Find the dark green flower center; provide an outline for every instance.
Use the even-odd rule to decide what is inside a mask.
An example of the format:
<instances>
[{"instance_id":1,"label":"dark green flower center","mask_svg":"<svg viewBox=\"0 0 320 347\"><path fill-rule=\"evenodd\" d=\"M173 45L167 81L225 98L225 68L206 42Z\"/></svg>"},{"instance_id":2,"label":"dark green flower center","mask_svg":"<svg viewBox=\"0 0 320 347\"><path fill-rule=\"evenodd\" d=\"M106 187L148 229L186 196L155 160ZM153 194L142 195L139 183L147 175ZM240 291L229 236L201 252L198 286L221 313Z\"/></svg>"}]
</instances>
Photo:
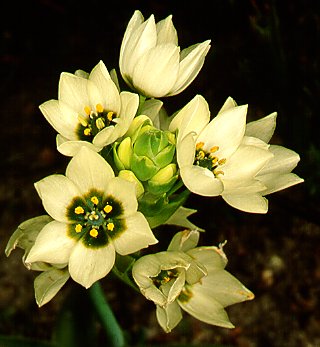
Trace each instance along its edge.
<instances>
[{"instance_id":1,"label":"dark green flower center","mask_svg":"<svg viewBox=\"0 0 320 347\"><path fill-rule=\"evenodd\" d=\"M77 131L78 136L80 140L90 141L91 142L96 134L100 131L106 127L110 126L111 124L115 124L114 120L117 116L114 112L105 110L101 104L96 104L96 110L93 112L89 106L84 107L85 115L86 116L78 115L79 125Z\"/></svg>"},{"instance_id":2,"label":"dark green flower center","mask_svg":"<svg viewBox=\"0 0 320 347\"><path fill-rule=\"evenodd\" d=\"M196 150L194 162L194 165L199 165L197 166L203 167L213 172L216 177L220 174L224 175L224 173L220 168L220 166L224 165L226 162L226 158L220 159L215 154L219 149L218 145L213 147L208 151L207 151L203 148L204 144L203 142L199 142L196 146Z\"/></svg>"},{"instance_id":3,"label":"dark green flower center","mask_svg":"<svg viewBox=\"0 0 320 347\"><path fill-rule=\"evenodd\" d=\"M179 274L177 270L176 269L172 269L170 270L161 270L161 271L157 276L152 278L152 280L154 284L157 288L160 288L160 286L165 284L169 282L173 279L177 278Z\"/></svg>"},{"instance_id":4,"label":"dark green flower center","mask_svg":"<svg viewBox=\"0 0 320 347\"><path fill-rule=\"evenodd\" d=\"M115 238L126 230L126 226L125 221L122 216L123 214L123 209L122 204L111 195L106 196L101 192L94 190L92 190L84 196L74 198L72 202L67 209L67 216L70 221L69 230L69 236L81 241L88 247L98 248L106 245L111 240Z\"/></svg>"}]
</instances>

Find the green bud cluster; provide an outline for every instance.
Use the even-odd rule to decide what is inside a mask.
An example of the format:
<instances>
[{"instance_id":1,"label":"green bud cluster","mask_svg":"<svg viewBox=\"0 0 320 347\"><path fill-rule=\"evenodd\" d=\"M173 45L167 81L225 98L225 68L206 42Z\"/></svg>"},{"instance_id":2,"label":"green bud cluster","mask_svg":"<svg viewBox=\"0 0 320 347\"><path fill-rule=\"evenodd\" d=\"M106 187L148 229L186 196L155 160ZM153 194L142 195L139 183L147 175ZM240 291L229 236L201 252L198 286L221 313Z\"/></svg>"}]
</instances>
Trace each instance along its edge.
<instances>
[{"instance_id":1,"label":"green bud cluster","mask_svg":"<svg viewBox=\"0 0 320 347\"><path fill-rule=\"evenodd\" d=\"M154 195L162 195L170 190L178 178L177 170L177 166L175 162L175 135L168 131L163 131L154 127L151 120L147 116L141 115L134 119L124 139L120 142L116 142L113 147L113 153L115 164L119 172L119 176L136 183L137 191L137 195L140 196L144 193L148 192Z\"/></svg>"}]
</instances>

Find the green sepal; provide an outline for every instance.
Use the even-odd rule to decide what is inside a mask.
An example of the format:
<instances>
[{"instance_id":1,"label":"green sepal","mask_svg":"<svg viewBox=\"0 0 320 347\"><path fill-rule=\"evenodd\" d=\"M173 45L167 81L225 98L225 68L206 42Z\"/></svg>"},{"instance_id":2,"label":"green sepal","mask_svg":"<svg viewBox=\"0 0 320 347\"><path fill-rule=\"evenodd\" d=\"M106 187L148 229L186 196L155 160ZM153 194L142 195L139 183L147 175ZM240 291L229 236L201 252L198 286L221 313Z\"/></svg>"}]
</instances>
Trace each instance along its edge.
<instances>
[{"instance_id":1,"label":"green sepal","mask_svg":"<svg viewBox=\"0 0 320 347\"><path fill-rule=\"evenodd\" d=\"M184 204L190 193L190 191L186 190L181 193L177 195L170 197L170 199L163 199L163 203L161 209L153 209L155 210L153 211L157 213L145 215L146 218L151 228L154 228L161 225L166 223L166 222L174 213L178 208Z\"/></svg>"},{"instance_id":2,"label":"green sepal","mask_svg":"<svg viewBox=\"0 0 320 347\"><path fill-rule=\"evenodd\" d=\"M59 269L52 267L51 269L43 272L35 278L34 282L35 298L38 305L40 307L44 305L50 301L54 297L67 281L69 279L70 275L67 269Z\"/></svg>"},{"instance_id":3,"label":"green sepal","mask_svg":"<svg viewBox=\"0 0 320 347\"><path fill-rule=\"evenodd\" d=\"M152 180L152 179L147 182L148 191L155 195L160 195L169 191L173 186L178 178L178 175L176 175L172 177L171 178L168 182L164 183L159 183L155 181Z\"/></svg>"},{"instance_id":4,"label":"green sepal","mask_svg":"<svg viewBox=\"0 0 320 347\"><path fill-rule=\"evenodd\" d=\"M146 192L138 201L139 205L138 210L143 213L145 217L150 217L154 215L159 213L163 208L165 206L168 204L168 198L166 194L164 194L157 196L154 195L149 192Z\"/></svg>"},{"instance_id":5,"label":"green sepal","mask_svg":"<svg viewBox=\"0 0 320 347\"><path fill-rule=\"evenodd\" d=\"M44 226L53 220L50 216L46 215L40 215L42 216L35 217L25 221L19 225L8 241L5 251L6 256L9 256L13 250L17 247L23 249L25 252L23 257L23 261L27 256L31 248L34 244L36 238Z\"/></svg>"}]
</instances>

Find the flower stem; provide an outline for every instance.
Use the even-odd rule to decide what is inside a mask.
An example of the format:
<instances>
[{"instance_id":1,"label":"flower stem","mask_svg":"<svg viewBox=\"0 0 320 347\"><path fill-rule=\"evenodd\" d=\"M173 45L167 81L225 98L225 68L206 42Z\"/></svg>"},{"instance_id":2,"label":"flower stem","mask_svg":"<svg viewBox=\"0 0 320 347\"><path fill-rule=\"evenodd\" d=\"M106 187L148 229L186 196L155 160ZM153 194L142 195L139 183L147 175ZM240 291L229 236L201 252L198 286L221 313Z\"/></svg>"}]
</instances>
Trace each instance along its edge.
<instances>
[{"instance_id":1,"label":"flower stem","mask_svg":"<svg viewBox=\"0 0 320 347\"><path fill-rule=\"evenodd\" d=\"M109 342L109 347L121 347L125 346L125 341L124 337L123 332L116 319L113 312L108 303L106 299L103 291L99 282L95 282L88 291L90 299L98 316L105 331Z\"/></svg>"}]
</instances>

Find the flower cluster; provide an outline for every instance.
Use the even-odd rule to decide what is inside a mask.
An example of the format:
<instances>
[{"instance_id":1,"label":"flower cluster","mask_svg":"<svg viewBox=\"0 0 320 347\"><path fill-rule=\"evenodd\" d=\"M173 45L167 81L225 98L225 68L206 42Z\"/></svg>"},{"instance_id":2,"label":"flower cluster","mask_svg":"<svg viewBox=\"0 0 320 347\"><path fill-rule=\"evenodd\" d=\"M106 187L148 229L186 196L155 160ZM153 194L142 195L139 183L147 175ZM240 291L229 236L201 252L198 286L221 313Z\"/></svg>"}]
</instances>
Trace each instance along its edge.
<instances>
[{"instance_id":1,"label":"flower cluster","mask_svg":"<svg viewBox=\"0 0 320 347\"><path fill-rule=\"evenodd\" d=\"M35 280L36 301L40 307L51 300L69 278L87 288L113 271L120 279L141 291L144 296L156 304L156 315L160 326L168 333L182 320L182 309L205 323L229 328L233 327L224 308L236 303L251 299L255 296L226 270L227 259L221 246L198 246L201 229L190 222L187 217L196 211L183 206L190 193L208 197L220 196L233 208L252 213L266 213L268 209L266 195L302 182L301 178L292 172L299 160L299 154L282 146L268 144L276 127L276 113L246 124L247 105L238 105L230 96L215 117L211 116L208 104L202 95L198 95L172 115L168 115L160 98L176 95L188 87L200 71L210 47L210 40L180 50L177 33L170 16L156 24L153 14L146 21L140 12L136 10L127 27L120 50L119 64L121 76L131 91L120 90L117 74L113 69L110 74L102 60L88 73L78 69L74 74L63 72L60 77L58 99L48 101L40 105L40 111L57 132L57 151L71 158L64 174L54 174L36 182L35 186L47 215L36 217L21 224L9 240L6 250L8 256L16 246L24 249L23 263L30 269L42 272ZM152 252L157 240L158 225L175 224L183 230L174 235L166 251Z\"/></svg>"}]
</instances>

